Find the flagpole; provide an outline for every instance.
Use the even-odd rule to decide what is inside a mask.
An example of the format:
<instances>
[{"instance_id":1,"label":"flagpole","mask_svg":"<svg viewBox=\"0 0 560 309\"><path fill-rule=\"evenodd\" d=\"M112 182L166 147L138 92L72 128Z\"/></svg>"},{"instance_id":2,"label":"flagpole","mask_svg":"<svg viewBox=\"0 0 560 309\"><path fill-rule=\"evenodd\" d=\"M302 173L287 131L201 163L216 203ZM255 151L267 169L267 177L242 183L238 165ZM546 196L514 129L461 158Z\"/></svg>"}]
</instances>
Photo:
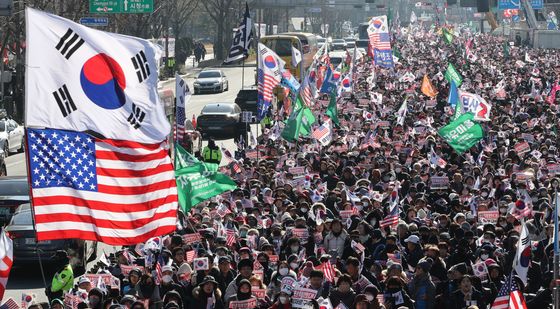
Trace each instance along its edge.
<instances>
[{"instance_id":1,"label":"flagpole","mask_svg":"<svg viewBox=\"0 0 560 309\"><path fill-rule=\"evenodd\" d=\"M245 61L246 57L243 57L242 66L242 85L241 89L242 91L244 87L245 71Z\"/></svg>"},{"instance_id":2,"label":"flagpole","mask_svg":"<svg viewBox=\"0 0 560 309\"><path fill-rule=\"evenodd\" d=\"M46 281L42 259L39 251L37 237L37 232L35 218L35 214L33 204L33 198L30 169L29 147L28 145L29 141L28 134L28 128L29 127L25 126L25 140L24 147L25 147L26 167L28 177L27 177L29 192L29 198L30 208L32 215L32 221L35 234L35 249L38 257L41 274L43 282L45 289L49 288L48 287ZM85 269L87 265L84 265L84 269Z\"/></svg>"},{"instance_id":3,"label":"flagpole","mask_svg":"<svg viewBox=\"0 0 560 309\"><path fill-rule=\"evenodd\" d=\"M558 240L559 242L558 235L559 231L558 230L559 226L558 215L559 206L558 195L558 186L555 186L555 201L554 214L553 212L554 218L554 234L553 238L554 242L554 261L553 259L554 265L553 269L554 271L554 304L556 309L560 308L560 289L557 285L559 278L559 247Z\"/></svg>"}]
</instances>

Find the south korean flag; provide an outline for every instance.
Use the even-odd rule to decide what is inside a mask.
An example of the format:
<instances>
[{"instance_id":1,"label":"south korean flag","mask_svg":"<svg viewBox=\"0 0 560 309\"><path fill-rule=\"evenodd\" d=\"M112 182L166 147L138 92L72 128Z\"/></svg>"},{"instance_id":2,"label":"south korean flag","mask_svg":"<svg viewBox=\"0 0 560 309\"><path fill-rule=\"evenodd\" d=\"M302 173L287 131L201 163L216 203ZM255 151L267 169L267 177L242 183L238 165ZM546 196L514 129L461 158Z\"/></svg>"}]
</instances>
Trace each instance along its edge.
<instances>
[{"instance_id":1,"label":"south korean flag","mask_svg":"<svg viewBox=\"0 0 560 309\"><path fill-rule=\"evenodd\" d=\"M44 127L77 131L93 131L107 138L148 143L157 143L165 140L170 131L170 125L166 118L164 107L160 103L157 91L157 64L162 52L157 46L146 40L92 29L58 16L27 8L26 12L27 40L26 107L26 124L31 127Z\"/></svg>"}]
</instances>

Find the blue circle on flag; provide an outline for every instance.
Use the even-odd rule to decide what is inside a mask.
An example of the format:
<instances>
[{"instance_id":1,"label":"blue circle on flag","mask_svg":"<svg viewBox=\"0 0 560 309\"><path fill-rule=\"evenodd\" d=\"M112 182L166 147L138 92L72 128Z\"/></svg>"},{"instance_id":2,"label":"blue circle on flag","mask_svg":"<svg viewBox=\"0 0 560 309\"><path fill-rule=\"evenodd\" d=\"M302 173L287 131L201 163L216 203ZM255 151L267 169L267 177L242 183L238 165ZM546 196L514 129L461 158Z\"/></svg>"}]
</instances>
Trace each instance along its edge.
<instances>
[{"instance_id":1,"label":"blue circle on flag","mask_svg":"<svg viewBox=\"0 0 560 309\"><path fill-rule=\"evenodd\" d=\"M104 53L100 53L90 58L83 64L80 76L81 87L88 98L94 103L100 107L106 109L116 109L122 107L126 101L124 91L126 87L126 81L124 73L120 65L112 58Z\"/></svg>"},{"instance_id":2,"label":"blue circle on flag","mask_svg":"<svg viewBox=\"0 0 560 309\"><path fill-rule=\"evenodd\" d=\"M268 68L272 69L276 67L276 62L273 56L268 55L270 56L265 57L264 62L264 63Z\"/></svg>"}]
</instances>

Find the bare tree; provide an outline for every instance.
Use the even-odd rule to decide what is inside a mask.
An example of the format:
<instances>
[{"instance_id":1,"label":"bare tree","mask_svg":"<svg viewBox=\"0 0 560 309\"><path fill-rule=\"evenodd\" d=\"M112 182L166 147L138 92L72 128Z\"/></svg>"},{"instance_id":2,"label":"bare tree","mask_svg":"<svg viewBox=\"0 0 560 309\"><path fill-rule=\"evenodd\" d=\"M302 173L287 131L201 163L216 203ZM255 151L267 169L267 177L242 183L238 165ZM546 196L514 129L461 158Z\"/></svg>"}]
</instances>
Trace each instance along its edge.
<instances>
[{"instance_id":1,"label":"bare tree","mask_svg":"<svg viewBox=\"0 0 560 309\"><path fill-rule=\"evenodd\" d=\"M233 0L203 0L202 3L206 11L214 22L216 23L216 36L214 50L214 54L217 59L223 59L225 55L224 46L224 33L229 33L226 29L230 13L230 10Z\"/></svg>"}]
</instances>

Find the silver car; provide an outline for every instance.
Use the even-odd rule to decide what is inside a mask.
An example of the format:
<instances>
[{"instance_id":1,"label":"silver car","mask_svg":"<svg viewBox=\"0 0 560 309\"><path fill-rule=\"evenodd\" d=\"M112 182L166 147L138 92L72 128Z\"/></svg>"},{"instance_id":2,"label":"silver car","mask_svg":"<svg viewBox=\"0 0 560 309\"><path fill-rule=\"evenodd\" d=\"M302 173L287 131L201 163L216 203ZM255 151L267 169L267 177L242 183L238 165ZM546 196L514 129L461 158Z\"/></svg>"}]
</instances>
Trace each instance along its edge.
<instances>
[{"instance_id":1,"label":"silver car","mask_svg":"<svg viewBox=\"0 0 560 309\"><path fill-rule=\"evenodd\" d=\"M229 85L227 78L223 71L213 69L215 70L205 70L199 73L197 77L194 82L194 94L198 94L202 92L221 92L228 91Z\"/></svg>"}]
</instances>

